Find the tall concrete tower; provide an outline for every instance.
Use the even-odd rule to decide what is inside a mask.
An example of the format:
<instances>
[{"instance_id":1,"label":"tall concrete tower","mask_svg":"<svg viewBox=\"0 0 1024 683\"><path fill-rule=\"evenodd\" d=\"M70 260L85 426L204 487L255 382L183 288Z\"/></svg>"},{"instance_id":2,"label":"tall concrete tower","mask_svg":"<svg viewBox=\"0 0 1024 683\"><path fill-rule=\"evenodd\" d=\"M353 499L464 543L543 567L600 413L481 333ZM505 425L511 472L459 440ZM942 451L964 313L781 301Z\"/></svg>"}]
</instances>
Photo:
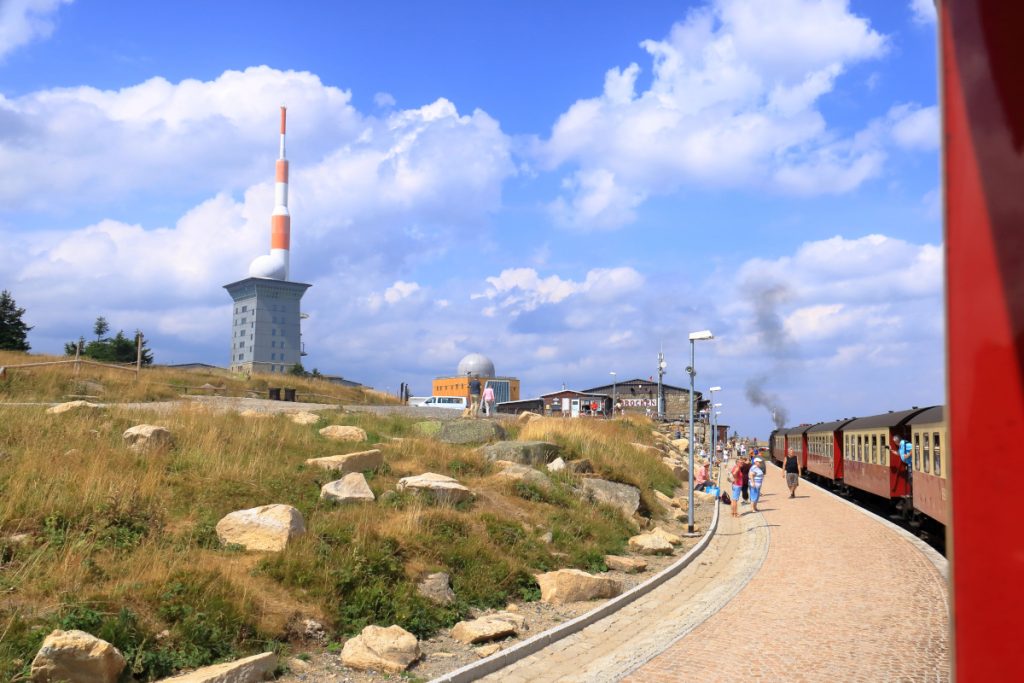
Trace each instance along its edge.
<instances>
[{"instance_id":1,"label":"tall concrete tower","mask_svg":"<svg viewBox=\"0 0 1024 683\"><path fill-rule=\"evenodd\" d=\"M232 370L253 373L287 373L305 355L301 338L301 299L310 284L289 281L290 255L290 215L288 209L288 164L285 147L286 123L286 108L281 106L280 143L279 158L276 163L275 204L271 218L271 253L255 258L249 268L249 277L225 286L233 301L231 360L229 366Z\"/></svg>"}]
</instances>

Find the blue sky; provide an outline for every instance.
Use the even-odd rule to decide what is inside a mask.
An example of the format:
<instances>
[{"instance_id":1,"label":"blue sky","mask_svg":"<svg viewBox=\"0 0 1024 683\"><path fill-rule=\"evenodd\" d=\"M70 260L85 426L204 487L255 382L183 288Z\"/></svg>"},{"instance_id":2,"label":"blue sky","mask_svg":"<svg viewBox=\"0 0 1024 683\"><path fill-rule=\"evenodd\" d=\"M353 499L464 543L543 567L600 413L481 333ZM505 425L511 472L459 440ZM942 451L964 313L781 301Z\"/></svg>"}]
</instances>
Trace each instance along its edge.
<instances>
[{"instance_id":1,"label":"blue sky","mask_svg":"<svg viewBox=\"0 0 1024 683\"><path fill-rule=\"evenodd\" d=\"M0 262L0 282L28 310L33 350L54 353L103 314L117 327L145 329L160 362L203 361L226 365L230 341L229 301L221 285L244 277L249 261L266 250L276 146L276 107L288 104L294 278L314 284L305 299L307 365L393 390L404 380L420 393L472 350L491 355L500 373L522 377L526 394L603 384L613 369L621 379L652 375L660 346L668 357L668 383L685 384L686 332L710 327L719 338L699 346L698 386L723 385L723 420L752 435L768 431L767 411L744 396L747 383L758 379L798 423L943 401L941 210L934 9L928 0L709 0L698 2L365 3L167 3L7 0L0 7L0 232L10 257Z\"/></svg>"}]
</instances>

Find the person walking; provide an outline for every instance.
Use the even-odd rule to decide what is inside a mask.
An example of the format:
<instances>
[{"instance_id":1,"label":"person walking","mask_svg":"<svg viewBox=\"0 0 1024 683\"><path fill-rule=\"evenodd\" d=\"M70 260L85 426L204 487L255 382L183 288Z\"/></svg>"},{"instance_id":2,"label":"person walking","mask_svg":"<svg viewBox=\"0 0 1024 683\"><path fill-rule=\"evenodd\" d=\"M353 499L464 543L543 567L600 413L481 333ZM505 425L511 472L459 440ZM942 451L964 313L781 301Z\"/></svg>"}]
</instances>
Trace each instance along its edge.
<instances>
[{"instance_id":1,"label":"person walking","mask_svg":"<svg viewBox=\"0 0 1024 683\"><path fill-rule=\"evenodd\" d=\"M729 474L728 479L732 486L732 496L731 503L732 517L739 517L738 506L744 482L744 474L741 466L741 462L737 460Z\"/></svg>"},{"instance_id":2,"label":"person walking","mask_svg":"<svg viewBox=\"0 0 1024 683\"><path fill-rule=\"evenodd\" d=\"M740 460L740 464L743 474L743 480L741 492L744 504L749 503L749 478L748 474L751 467L751 460L744 454Z\"/></svg>"},{"instance_id":3,"label":"person walking","mask_svg":"<svg viewBox=\"0 0 1024 683\"><path fill-rule=\"evenodd\" d=\"M469 411L470 417L478 417L480 410L481 384L478 377L471 377L469 384L470 402Z\"/></svg>"},{"instance_id":4,"label":"person walking","mask_svg":"<svg viewBox=\"0 0 1024 683\"><path fill-rule=\"evenodd\" d=\"M764 475L764 463L763 459L759 457L755 457L752 465L748 473L749 479L749 495L753 511L758 512L757 504L761 495L761 491Z\"/></svg>"},{"instance_id":5,"label":"person walking","mask_svg":"<svg viewBox=\"0 0 1024 683\"><path fill-rule=\"evenodd\" d=\"M784 462L783 467L786 477L786 482L790 492L790 498L795 498L795 491L799 483L801 471L798 459L794 452L793 448L789 448Z\"/></svg>"},{"instance_id":6,"label":"person walking","mask_svg":"<svg viewBox=\"0 0 1024 683\"><path fill-rule=\"evenodd\" d=\"M492 386L488 382L482 392L483 403L485 407L486 415L490 417L494 415L495 405L495 394Z\"/></svg>"}]
</instances>

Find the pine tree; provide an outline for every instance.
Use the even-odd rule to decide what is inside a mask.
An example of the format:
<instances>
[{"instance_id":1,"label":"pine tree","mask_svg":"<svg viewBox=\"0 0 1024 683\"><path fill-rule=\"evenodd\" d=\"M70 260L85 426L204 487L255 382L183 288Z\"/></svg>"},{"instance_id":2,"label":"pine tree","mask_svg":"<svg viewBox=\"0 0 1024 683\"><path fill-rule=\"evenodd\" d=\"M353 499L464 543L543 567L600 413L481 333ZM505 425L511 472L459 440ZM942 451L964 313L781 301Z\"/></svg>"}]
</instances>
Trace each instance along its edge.
<instances>
[{"instance_id":1,"label":"pine tree","mask_svg":"<svg viewBox=\"0 0 1024 683\"><path fill-rule=\"evenodd\" d=\"M94 323L94 334L96 335L97 341L101 341L104 336L108 333L110 328L109 324L103 316L99 316Z\"/></svg>"},{"instance_id":2,"label":"pine tree","mask_svg":"<svg viewBox=\"0 0 1024 683\"><path fill-rule=\"evenodd\" d=\"M0 350L27 351L31 348L27 341L27 334L32 328L24 323L22 317L26 312L24 308L19 308L8 290L3 290L0 294Z\"/></svg>"}]
</instances>

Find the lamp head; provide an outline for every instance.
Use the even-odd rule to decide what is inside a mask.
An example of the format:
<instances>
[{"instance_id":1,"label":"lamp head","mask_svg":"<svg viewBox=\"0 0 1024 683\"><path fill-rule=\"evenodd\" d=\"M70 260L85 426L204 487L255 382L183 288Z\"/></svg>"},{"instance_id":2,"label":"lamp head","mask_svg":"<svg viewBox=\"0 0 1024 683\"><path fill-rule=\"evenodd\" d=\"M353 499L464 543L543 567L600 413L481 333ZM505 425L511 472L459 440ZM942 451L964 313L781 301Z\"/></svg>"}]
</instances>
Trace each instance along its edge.
<instances>
[{"instance_id":1,"label":"lamp head","mask_svg":"<svg viewBox=\"0 0 1024 683\"><path fill-rule=\"evenodd\" d=\"M711 340L715 338L710 330L703 330L701 331L693 332L689 334L689 341L706 340Z\"/></svg>"}]
</instances>

